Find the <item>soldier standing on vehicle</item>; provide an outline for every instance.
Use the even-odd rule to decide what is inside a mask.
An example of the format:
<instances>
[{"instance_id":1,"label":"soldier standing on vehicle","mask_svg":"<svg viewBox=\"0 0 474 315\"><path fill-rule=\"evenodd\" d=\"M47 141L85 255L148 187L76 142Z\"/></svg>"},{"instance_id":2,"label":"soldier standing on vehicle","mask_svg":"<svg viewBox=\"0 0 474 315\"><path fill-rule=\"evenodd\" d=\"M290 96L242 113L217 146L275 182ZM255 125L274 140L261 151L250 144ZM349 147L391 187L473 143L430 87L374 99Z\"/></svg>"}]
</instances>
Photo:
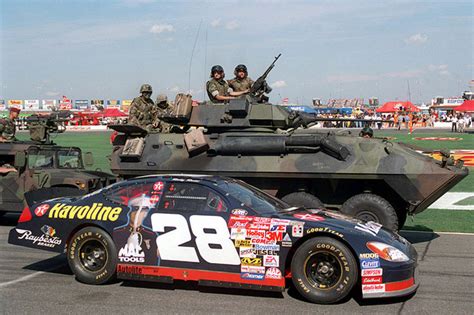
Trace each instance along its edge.
<instances>
[{"instance_id":1,"label":"soldier standing on vehicle","mask_svg":"<svg viewBox=\"0 0 474 315\"><path fill-rule=\"evenodd\" d=\"M235 77L227 82L234 92L239 92L243 91L248 90L250 89L254 82L248 75L247 67L243 64L240 64L235 67L234 73Z\"/></svg>"},{"instance_id":2,"label":"soldier standing on vehicle","mask_svg":"<svg viewBox=\"0 0 474 315\"><path fill-rule=\"evenodd\" d=\"M170 132L172 125L163 121L158 117L163 116L164 116L172 114L174 110L174 106L168 102L168 97L164 94L159 94L156 99L155 114L154 122L153 126L161 132L166 132L166 133Z\"/></svg>"},{"instance_id":3,"label":"soldier standing on vehicle","mask_svg":"<svg viewBox=\"0 0 474 315\"><path fill-rule=\"evenodd\" d=\"M147 84L143 84L140 89L141 96L134 98L131 104L129 112L128 123L134 125L138 126L148 131L153 129L154 117L154 110L155 105L151 98L152 93L152 89L151 85Z\"/></svg>"},{"instance_id":4,"label":"soldier standing on vehicle","mask_svg":"<svg viewBox=\"0 0 474 315\"><path fill-rule=\"evenodd\" d=\"M15 120L17 119L21 110L18 108L14 107L10 107L9 113L9 117L4 119L0 119L0 142L12 141L16 140L15 136L16 130Z\"/></svg>"},{"instance_id":5,"label":"soldier standing on vehicle","mask_svg":"<svg viewBox=\"0 0 474 315\"><path fill-rule=\"evenodd\" d=\"M216 65L211 68L211 79L206 84L206 90L210 100L213 103L222 103L232 99L234 99L238 96L248 93L248 89L243 91L235 92L230 88L228 83L224 79L225 75L224 70L220 65Z\"/></svg>"}]
</instances>

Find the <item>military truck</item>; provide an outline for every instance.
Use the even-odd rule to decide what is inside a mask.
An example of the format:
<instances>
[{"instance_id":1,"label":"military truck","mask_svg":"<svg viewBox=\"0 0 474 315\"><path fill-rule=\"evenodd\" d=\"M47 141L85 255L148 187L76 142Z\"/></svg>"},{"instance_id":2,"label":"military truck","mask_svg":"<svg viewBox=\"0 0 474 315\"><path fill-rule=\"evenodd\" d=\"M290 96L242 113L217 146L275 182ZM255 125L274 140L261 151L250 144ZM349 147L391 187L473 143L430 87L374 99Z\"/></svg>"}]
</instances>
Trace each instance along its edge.
<instances>
[{"instance_id":1,"label":"military truck","mask_svg":"<svg viewBox=\"0 0 474 315\"><path fill-rule=\"evenodd\" d=\"M31 141L17 141L0 143L0 216L8 212L21 212L26 192L30 197L32 202L38 202L42 200L64 196L82 195L103 187L115 181L115 176L101 171L89 171L84 168L93 166L93 155L89 152L83 154L80 148L73 146L69 147L56 145L49 137L50 133L59 133L65 131L63 114L56 114L45 117L33 115L27 119L27 125L30 133Z\"/></svg>"}]
</instances>

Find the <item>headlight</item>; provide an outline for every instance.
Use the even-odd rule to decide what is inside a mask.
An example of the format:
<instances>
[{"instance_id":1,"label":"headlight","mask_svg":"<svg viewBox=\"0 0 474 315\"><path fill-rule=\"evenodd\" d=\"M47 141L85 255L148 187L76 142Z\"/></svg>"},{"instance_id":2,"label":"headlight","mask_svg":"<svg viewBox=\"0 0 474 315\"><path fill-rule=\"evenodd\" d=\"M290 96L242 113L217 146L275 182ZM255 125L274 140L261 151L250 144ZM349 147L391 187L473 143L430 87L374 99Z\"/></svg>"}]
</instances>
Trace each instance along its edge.
<instances>
[{"instance_id":1,"label":"headlight","mask_svg":"<svg viewBox=\"0 0 474 315\"><path fill-rule=\"evenodd\" d=\"M375 253L379 255L379 257L385 260L395 262L404 262L409 260L409 257L403 253L403 252L396 248L387 244L379 242L368 242L366 245L368 249Z\"/></svg>"}]
</instances>

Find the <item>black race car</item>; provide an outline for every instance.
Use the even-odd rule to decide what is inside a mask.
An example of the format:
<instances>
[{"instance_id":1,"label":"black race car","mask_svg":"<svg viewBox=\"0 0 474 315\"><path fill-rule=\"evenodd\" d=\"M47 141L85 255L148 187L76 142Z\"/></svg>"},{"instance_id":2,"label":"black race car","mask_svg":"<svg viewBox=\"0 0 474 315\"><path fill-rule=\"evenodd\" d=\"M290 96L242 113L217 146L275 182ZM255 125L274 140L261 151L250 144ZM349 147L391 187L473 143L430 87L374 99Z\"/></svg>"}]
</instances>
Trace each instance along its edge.
<instances>
[{"instance_id":1,"label":"black race car","mask_svg":"<svg viewBox=\"0 0 474 315\"><path fill-rule=\"evenodd\" d=\"M117 183L82 197L53 199L24 209L17 226L10 231L9 243L58 252L65 252L71 268L79 281L90 284L102 284L113 278L169 282L175 280L198 281L200 285L208 285L281 291L285 290L285 279L290 278L303 297L314 303L334 303L346 297L356 285L364 298L385 297L406 295L416 291L415 274L417 255L413 247L402 237L383 228L377 223L359 221L333 212L293 207L241 181L217 176L168 175L143 177Z\"/></svg>"}]
</instances>

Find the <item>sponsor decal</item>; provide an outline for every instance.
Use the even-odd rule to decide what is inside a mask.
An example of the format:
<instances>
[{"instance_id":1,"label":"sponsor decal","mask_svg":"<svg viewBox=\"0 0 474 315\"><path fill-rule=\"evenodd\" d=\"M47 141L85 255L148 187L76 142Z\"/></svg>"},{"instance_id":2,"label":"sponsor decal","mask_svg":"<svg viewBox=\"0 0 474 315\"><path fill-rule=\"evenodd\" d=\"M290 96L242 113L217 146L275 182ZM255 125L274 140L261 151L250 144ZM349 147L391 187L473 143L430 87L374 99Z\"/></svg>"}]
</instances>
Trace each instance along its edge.
<instances>
[{"instance_id":1,"label":"sponsor decal","mask_svg":"<svg viewBox=\"0 0 474 315\"><path fill-rule=\"evenodd\" d=\"M246 240L244 240L239 239L235 240L235 247L251 247L251 245L252 247L251 240L244 239Z\"/></svg>"},{"instance_id":2,"label":"sponsor decal","mask_svg":"<svg viewBox=\"0 0 474 315\"><path fill-rule=\"evenodd\" d=\"M381 268L376 268L372 269L365 269L361 270L361 276L364 277L378 276L382 276L383 272L383 269Z\"/></svg>"},{"instance_id":3,"label":"sponsor decal","mask_svg":"<svg viewBox=\"0 0 474 315\"><path fill-rule=\"evenodd\" d=\"M127 243L119 250L118 257L120 262L124 262L143 263L145 262L145 255L140 244L142 239L140 233L134 233L130 235Z\"/></svg>"},{"instance_id":4,"label":"sponsor decal","mask_svg":"<svg viewBox=\"0 0 474 315\"><path fill-rule=\"evenodd\" d=\"M249 225L252 220L252 217L240 216L231 215L231 216L228 222L228 227L231 228L239 228L237 227L245 228Z\"/></svg>"},{"instance_id":5,"label":"sponsor decal","mask_svg":"<svg viewBox=\"0 0 474 315\"><path fill-rule=\"evenodd\" d=\"M286 234L283 239L281 245L284 247L291 247L292 245L291 236L290 238L289 234Z\"/></svg>"},{"instance_id":6,"label":"sponsor decal","mask_svg":"<svg viewBox=\"0 0 474 315\"><path fill-rule=\"evenodd\" d=\"M272 218L270 222L271 222L271 225L285 225L283 226L289 225L291 221L290 220L284 219Z\"/></svg>"},{"instance_id":7,"label":"sponsor decal","mask_svg":"<svg viewBox=\"0 0 474 315\"><path fill-rule=\"evenodd\" d=\"M251 273L265 274L265 270L266 268L262 266L250 266L244 265L242 266L241 267L241 272L244 273L246 272Z\"/></svg>"},{"instance_id":8,"label":"sponsor decal","mask_svg":"<svg viewBox=\"0 0 474 315\"><path fill-rule=\"evenodd\" d=\"M103 203L93 203L92 206L72 206L60 203L53 206L49 211L48 217L52 219L72 219L87 220L110 221L116 221L122 211L122 207L103 207Z\"/></svg>"},{"instance_id":9,"label":"sponsor decal","mask_svg":"<svg viewBox=\"0 0 474 315\"><path fill-rule=\"evenodd\" d=\"M245 239L247 234L246 229L240 228L232 228L230 238L235 240L240 239L238 240L243 240Z\"/></svg>"},{"instance_id":10,"label":"sponsor decal","mask_svg":"<svg viewBox=\"0 0 474 315\"><path fill-rule=\"evenodd\" d=\"M56 233L55 231L51 231L52 227L48 226L43 226L42 230L45 229L48 233L44 233L40 236L33 235L31 230L27 230L15 228L16 232L19 234L18 239L21 240L26 240L31 241L33 245L46 247L53 248L61 244L62 240L57 237L51 236L49 234L55 235Z\"/></svg>"},{"instance_id":11,"label":"sponsor decal","mask_svg":"<svg viewBox=\"0 0 474 315\"><path fill-rule=\"evenodd\" d=\"M241 273L241 277L242 279L253 280L264 280L265 274L250 273L246 272L245 273Z\"/></svg>"},{"instance_id":12,"label":"sponsor decal","mask_svg":"<svg viewBox=\"0 0 474 315\"><path fill-rule=\"evenodd\" d=\"M279 267L279 256L273 255L264 255L263 258L263 266L268 267Z\"/></svg>"},{"instance_id":13,"label":"sponsor decal","mask_svg":"<svg viewBox=\"0 0 474 315\"><path fill-rule=\"evenodd\" d=\"M262 266L262 258L256 258L244 257L242 258L241 259L241 265L259 266Z\"/></svg>"},{"instance_id":14,"label":"sponsor decal","mask_svg":"<svg viewBox=\"0 0 474 315\"><path fill-rule=\"evenodd\" d=\"M243 209L233 209L232 211L231 209L231 214L243 216L246 216L248 213L248 211Z\"/></svg>"},{"instance_id":15,"label":"sponsor decal","mask_svg":"<svg viewBox=\"0 0 474 315\"><path fill-rule=\"evenodd\" d=\"M143 270L142 267L138 266L134 266L119 264L117 267L117 272L122 273L139 274L143 274Z\"/></svg>"},{"instance_id":16,"label":"sponsor decal","mask_svg":"<svg viewBox=\"0 0 474 315\"><path fill-rule=\"evenodd\" d=\"M276 242L281 242L283 239L283 232L276 232L268 231L265 235L265 239L269 241Z\"/></svg>"},{"instance_id":17,"label":"sponsor decal","mask_svg":"<svg viewBox=\"0 0 474 315\"><path fill-rule=\"evenodd\" d=\"M285 232L286 230L286 225L271 225L269 230L272 231L276 231Z\"/></svg>"},{"instance_id":18,"label":"sponsor decal","mask_svg":"<svg viewBox=\"0 0 474 315\"><path fill-rule=\"evenodd\" d=\"M380 261L377 259L361 259L361 267L364 269L369 269L376 268L380 267Z\"/></svg>"},{"instance_id":19,"label":"sponsor decal","mask_svg":"<svg viewBox=\"0 0 474 315\"><path fill-rule=\"evenodd\" d=\"M362 259L379 259L379 255L375 253L361 253L360 255L359 253L359 258Z\"/></svg>"},{"instance_id":20,"label":"sponsor decal","mask_svg":"<svg viewBox=\"0 0 474 315\"><path fill-rule=\"evenodd\" d=\"M37 207L34 212L36 216L40 217L44 215L49 210L50 206L48 204L44 204Z\"/></svg>"},{"instance_id":21,"label":"sponsor decal","mask_svg":"<svg viewBox=\"0 0 474 315\"><path fill-rule=\"evenodd\" d=\"M385 292L385 284L363 284L362 287L362 292L365 293L381 293Z\"/></svg>"},{"instance_id":22,"label":"sponsor decal","mask_svg":"<svg viewBox=\"0 0 474 315\"><path fill-rule=\"evenodd\" d=\"M270 228L270 224L269 224L252 223L247 226L249 229L260 230L269 230Z\"/></svg>"},{"instance_id":23,"label":"sponsor decal","mask_svg":"<svg viewBox=\"0 0 474 315\"><path fill-rule=\"evenodd\" d=\"M254 217L253 222L254 222L258 224L271 224L273 219L264 217Z\"/></svg>"},{"instance_id":24,"label":"sponsor decal","mask_svg":"<svg viewBox=\"0 0 474 315\"><path fill-rule=\"evenodd\" d=\"M299 225L301 224L297 225L293 225L292 228L292 236L295 237L302 237L303 235L303 225Z\"/></svg>"},{"instance_id":25,"label":"sponsor decal","mask_svg":"<svg viewBox=\"0 0 474 315\"><path fill-rule=\"evenodd\" d=\"M239 250L240 257L256 258L256 253L255 255L254 248L252 247L240 247Z\"/></svg>"},{"instance_id":26,"label":"sponsor decal","mask_svg":"<svg viewBox=\"0 0 474 315\"><path fill-rule=\"evenodd\" d=\"M324 217L318 215L312 214L294 214L293 216L296 218L309 221L316 221L314 222L324 221Z\"/></svg>"},{"instance_id":27,"label":"sponsor decal","mask_svg":"<svg viewBox=\"0 0 474 315\"><path fill-rule=\"evenodd\" d=\"M378 235L377 234L380 230L382 226L381 224L375 222L369 221L370 222L361 223L357 223L355 227L355 229L365 232L374 236Z\"/></svg>"},{"instance_id":28,"label":"sponsor decal","mask_svg":"<svg viewBox=\"0 0 474 315\"><path fill-rule=\"evenodd\" d=\"M335 235L341 238L343 238L343 234L333 230L326 227L318 227L316 228L310 228L307 230L306 231L307 234L314 233L322 232L326 233L330 233Z\"/></svg>"},{"instance_id":29,"label":"sponsor decal","mask_svg":"<svg viewBox=\"0 0 474 315\"><path fill-rule=\"evenodd\" d=\"M282 278L282 274L279 268L271 267L273 268L268 268L265 274L265 278L270 279L280 279Z\"/></svg>"},{"instance_id":30,"label":"sponsor decal","mask_svg":"<svg viewBox=\"0 0 474 315\"><path fill-rule=\"evenodd\" d=\"M270 255L278 255L278 251L268 250L254 250L255 255L259 256Z\"/></svg>"},{"instance_id":31,"label":"sponsor decal","mask_svg":"<svg viewBox=\"0 0 474 315\"><path fill-rule=\"evenodd\" d=\"M162 191L164 187L164 183L162 181L158 181L157 183L156 181L153 185L153 190L158 191Z\"/></svg>"},{"instance_id":32,"label":"sponsor decal","mask_svg":"<svg viewBox=\"0 0 474 315\"><path fill-rule=\"evenodd\" d=\"M280 250L280 246L275 244L255 244L254 247L257 250L267 250L278 251Z\"/></svg>"},{"instance_id":33,"label":"sponsor decal","mask_svg":"<svg viewBox=\"0 0 474 315\"><path fill-rule=\"evenodd\" d=\"M362 284L378 284L382 283L382 277L380 276L375 276L373 277L362 277Z\"/></svg>"},{"instance_id":34,"label":"sponsor decal","mask_svg":"<svg viewBox=\"0 0 474 315\"><path fill-rule=\"evenodd\" d=\"M150 198L149 200L151 204L155 204L159 202L160 198L160 195L158 194L153 194Z\"/></svg>"},{"instance_id":35,"label":"sponsor decal","mask_svg":"<svg viewBox=\"0 0 474 315\"><path fill-rule=\"evenodd\" d=\"M247 238L254 239L252 238L257 238L264 239L266 234L265 235L265 231L261 230L255 230L247 229Z\"/></svg>"},{"instance_id":36,"label":"sponsor decal","mask_svg":"<svg viewBox=\"0 0 474 315\"><path fill-rule=\"evenodd\" d=\"M254 239L251 239L251 243L254 244L276 244L276 242L272 240L256 238L252 238Z\"/></svg>"},{"instance_id":37,"label":"sponsor decal","mask_svg":"<svg viewBox=\"0 0 474 315\"><path fill-rule=\"evenodd\" d=\"M48 225L43 225L41 229L42 232L46 235L51 236L49 237L54 237L55 234L56 236L56 230L52 227Z\"/></svg>"}]
</instances>

